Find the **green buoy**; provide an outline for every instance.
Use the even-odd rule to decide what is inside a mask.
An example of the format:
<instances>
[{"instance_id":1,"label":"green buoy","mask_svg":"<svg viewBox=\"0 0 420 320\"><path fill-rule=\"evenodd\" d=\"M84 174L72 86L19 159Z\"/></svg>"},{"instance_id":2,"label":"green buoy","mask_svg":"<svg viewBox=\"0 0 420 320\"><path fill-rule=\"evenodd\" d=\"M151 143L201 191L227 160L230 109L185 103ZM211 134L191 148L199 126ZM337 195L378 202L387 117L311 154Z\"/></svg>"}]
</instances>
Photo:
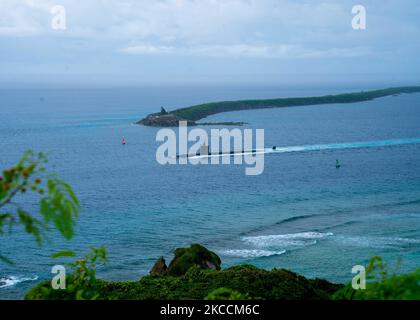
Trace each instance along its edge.
<instances>
[{"instance_id":1,"label":"green buoy","mask_svg":"<svg viewBox=\"0 0 420 320\"><path fill-rule=\"evenodd\" d=\"M341 167L341 165L338 159L336 161L336 167L337 169Z\"/></svg>"}]
</instances>

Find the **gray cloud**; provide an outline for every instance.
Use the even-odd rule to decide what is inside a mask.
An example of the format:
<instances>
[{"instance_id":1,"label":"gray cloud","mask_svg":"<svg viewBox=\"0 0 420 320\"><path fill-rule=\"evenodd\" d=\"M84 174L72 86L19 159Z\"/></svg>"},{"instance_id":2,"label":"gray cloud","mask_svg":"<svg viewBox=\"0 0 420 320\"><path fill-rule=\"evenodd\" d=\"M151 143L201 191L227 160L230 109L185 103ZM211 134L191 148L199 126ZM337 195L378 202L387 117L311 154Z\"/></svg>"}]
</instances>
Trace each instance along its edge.
<instances>
[{"instance_id":1,"label":"gray cloud","mask_svg":"<svg viewBox=\"0 0 420 320\"><path fill-rule=\"evenodd\" d=\"M53 0L1 0L0 5L0 67L3 71L0 80L5 81L10 74L25 76L29 69L31 74L44 75L73 73L110 74L114 80L116 75L142 75L165 79L175 70L180 78L193 79L207 73L218 73L221 79L240 74L246 78L246 72L253 76L276 72L280 73L313 74L320 73L335 74L335 78L356 71L375 74L395 74L412 73L420 65L417 58L420 47L418 36L420 29L420 2L413 0L380 2L373 0L365 0L360 3L366 6L368 15L367 31L354 31L351 26L353 0L334 1L292 0L138 0L123 0L119 1L91 0L81 1L61 0L60 4L67 9L67 29L63 31L52 30L50 26L52 16L49 9L57 2ZM179 65L190 65L186 69Z\"/></svg>"}]
</instances>

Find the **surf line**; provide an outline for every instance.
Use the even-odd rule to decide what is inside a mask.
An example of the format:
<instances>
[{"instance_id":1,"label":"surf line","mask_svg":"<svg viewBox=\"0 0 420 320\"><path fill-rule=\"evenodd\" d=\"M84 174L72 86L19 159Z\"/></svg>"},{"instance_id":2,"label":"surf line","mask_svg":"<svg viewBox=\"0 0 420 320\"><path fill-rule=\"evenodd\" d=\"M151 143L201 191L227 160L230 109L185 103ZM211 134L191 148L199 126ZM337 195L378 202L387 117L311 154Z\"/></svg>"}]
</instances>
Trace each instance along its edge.
<instances>
[{"instance_id":1,"label":"surf line","mask_svg":"<svg viewBox=\"0 0 420 320\"><path fill-rule=\"evenodd\" d=\"M420 138L408 138L404 139L381 140L360 142L342 143L320 144L296 146L278 147L274 146L270 148L236 151L213 153L209 152L205 152L194 154L176 155L178 159L183 157L196 159L210 157L220 157L241 155L254 154L283 153L300 152L345 149L370 148L376 148L401 145L405 145L420 144Z\"/></svg>"}]
</instances>

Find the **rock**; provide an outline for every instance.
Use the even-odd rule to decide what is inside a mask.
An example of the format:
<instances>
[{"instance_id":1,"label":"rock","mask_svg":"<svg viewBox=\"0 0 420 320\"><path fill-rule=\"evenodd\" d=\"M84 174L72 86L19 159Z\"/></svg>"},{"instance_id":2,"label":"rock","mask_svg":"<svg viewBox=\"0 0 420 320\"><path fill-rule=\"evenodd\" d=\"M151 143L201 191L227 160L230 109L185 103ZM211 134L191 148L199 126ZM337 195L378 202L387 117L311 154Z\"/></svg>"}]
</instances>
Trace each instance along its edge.
<instances>
[{"instance_id":1,"label":"rock","mask_svg":"<svg viewBox=\"0 0 420 320\"><path fill-rule=\"evenodd\" d=\"M165 275L167 270L167 268L165 260L163 257L160 257L155 263L149 273L151 275Z\"/></svg>"},{"instance_id":2,"label":"rock","mask_svg":"<svg viewBox=\"0 0 420 320\"><path fill-rule=\"evenodd\" d=\"M220 270L221 261L219 257L213 252L198 244L193 244L188 248L179 248L175 250L175 256L169 265L167 270L167 274L173 276L180 276L185 274L190 268L194 266L203 269L207 269Z\"/></svg>"},{"instance_id":3,"label":"rock","mask_svg":"<svg viewBox=\"0 0 420 320\"><path fill-rule=\"evenodd\" d=\"M194 121L186 120L175 115L170 113L163 114L161 113L154 113L136 123L141 124L146 126L159 127L178 127L180 121L187 121L187 125L190 126L195 126L196 124Z\"/></svg>"}]
</instances>

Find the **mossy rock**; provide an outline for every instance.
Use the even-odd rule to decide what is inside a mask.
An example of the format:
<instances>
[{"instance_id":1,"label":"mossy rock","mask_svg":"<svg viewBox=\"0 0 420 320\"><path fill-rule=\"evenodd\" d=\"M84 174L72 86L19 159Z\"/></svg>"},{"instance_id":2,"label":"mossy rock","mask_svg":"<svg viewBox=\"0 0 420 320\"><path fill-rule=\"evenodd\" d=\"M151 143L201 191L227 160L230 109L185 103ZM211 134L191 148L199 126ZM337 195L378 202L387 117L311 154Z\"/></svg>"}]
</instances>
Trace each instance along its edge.
<instances>
[{"instance_id":1,"label":"mossy rock","mask_svg":"<svg viewBox=\"0 0 420 320\"><path fill-rule=\"evenodd\" d=\"M183 275L192 267L197 267L201 269L206 269L221 270L221 260L218 255L202 246L198 244L193 244L188 248L179 248L175 250L175 256L169 265L167 270L167 274L173 276L179 276Z\"/></svg>"}]
</instances>

